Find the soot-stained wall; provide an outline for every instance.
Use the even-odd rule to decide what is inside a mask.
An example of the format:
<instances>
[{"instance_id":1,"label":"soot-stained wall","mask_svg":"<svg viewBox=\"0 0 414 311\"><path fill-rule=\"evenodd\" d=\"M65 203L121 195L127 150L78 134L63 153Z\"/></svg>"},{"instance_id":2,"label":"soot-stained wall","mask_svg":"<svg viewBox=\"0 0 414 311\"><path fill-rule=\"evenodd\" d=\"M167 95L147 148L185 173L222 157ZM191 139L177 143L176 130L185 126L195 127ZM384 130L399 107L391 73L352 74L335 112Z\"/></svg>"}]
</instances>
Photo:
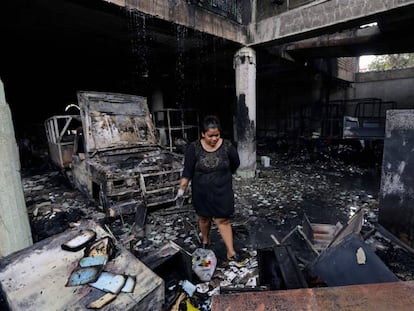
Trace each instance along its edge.
<instances>
[{"instance_id":1,"label":"soot-stained wall","mask_svg":"<svg viewBox=\"0 0 414 311\"><path fill-rule=\"evenodd\" d=\"M384 149L381 182L379 222L405 242L413 246L414 244L414 110L390 110L387 112L386 135L384 142Z\"/></svg>"}]
</instances>

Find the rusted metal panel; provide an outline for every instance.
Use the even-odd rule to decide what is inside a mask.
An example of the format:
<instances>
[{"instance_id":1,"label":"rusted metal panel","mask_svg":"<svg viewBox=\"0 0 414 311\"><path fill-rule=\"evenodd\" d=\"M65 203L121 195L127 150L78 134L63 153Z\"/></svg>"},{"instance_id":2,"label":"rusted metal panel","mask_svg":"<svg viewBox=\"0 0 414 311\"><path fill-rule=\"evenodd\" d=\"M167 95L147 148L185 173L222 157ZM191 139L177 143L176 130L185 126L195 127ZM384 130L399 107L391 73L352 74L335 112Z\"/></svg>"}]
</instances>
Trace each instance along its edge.
<instances>
[{"instance_id":1,"label":"rusted metal panel","mask_svg":"<svg viewBox=\"0 0 414 311\"><path fill-rule=\"evenodd\" d=\"M262 311L273 310L315 310L334 311L341 310L364 311L385 311L394 310L405 311L412 310L414 302L414 281L407 282L398 282L337 287L304 289L245 293L214 296L212 298L212 311L225 311L258 310Z\"/></svg>"}]
</instances>

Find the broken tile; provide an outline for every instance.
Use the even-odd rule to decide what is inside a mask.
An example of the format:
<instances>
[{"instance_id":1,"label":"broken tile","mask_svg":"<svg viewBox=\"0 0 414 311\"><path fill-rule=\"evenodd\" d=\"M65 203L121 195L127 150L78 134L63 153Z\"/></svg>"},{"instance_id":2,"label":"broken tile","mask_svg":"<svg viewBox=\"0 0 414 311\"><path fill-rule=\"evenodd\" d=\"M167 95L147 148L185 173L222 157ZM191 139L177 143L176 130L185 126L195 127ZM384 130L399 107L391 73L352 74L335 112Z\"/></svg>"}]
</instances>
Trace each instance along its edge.
<instances>
[{"instance_id":1,"label":"broken tile","mask_svg":"<svg viewBox=\"0 0 414 311\"><path fill-rule=\"evenodd\" d=\"M100 275L103 268L103 266L95 266L91 267L81 267L74 270L71 274L66 284L66 286L76 286L83 285L96 281Z\"/></svg>"},{"instance_id":2,"label":"broken tile","mask_svg":"<svg viewBox=\"0 0 414 311\"><path fill-rule=\"evenodd\" d=\"M122 287L121 292L129 293L133 292L134 289L136 284L136 277L134 276L127 276L125 283L126 284Z\"/></svg>"},{"instance_id":3,"label":"broken tile","mask_svg":"<svg viewBox=\"0 0 414 311\"><path fill-rule=\"evenodd\" d=\"M108 258L108 256L97 255L95 256L87 257L83 257L79 262L79 266L82 267L102 266L105 266L107 262Z\"/></svg>"},{"instance_id":4,"label":"broken tile","mask_svg":"<svg viewBox=\"0 0 414 311\"><path fill-rule=\"evenodd\" d=\"M89 285L96 288L101 290L107 292L114 294L118 294L124 286L126 281L126 277L122 275L110 273L108 272L102 272L99 276L97 280L93 282L89 282Z\"/></svg>"},{"instance_id":5,"label":"broken tile","mask_svg":"<svg viewBox=\"0 0 414 311\"><path fill-rule=\"evenodd\" d=\"M100 309L114 300L117 296L117 295L111 293L107 293L98 299L90 303L87 308L92 309Z\"/></svg>"},{"instance_id":6,"label":"broken tile","mask_svg":"<svg viewBox=\"0 0 414 311\"><path fill-rule=\"evenodd\" d=\"M80 233L80 234L70 240L66 242L61 245L62 249L75 252L83 248L89 243L95 239L96 235L96 233L92 230L85 230L81 232Z\"/></svg>"}]
</instances>

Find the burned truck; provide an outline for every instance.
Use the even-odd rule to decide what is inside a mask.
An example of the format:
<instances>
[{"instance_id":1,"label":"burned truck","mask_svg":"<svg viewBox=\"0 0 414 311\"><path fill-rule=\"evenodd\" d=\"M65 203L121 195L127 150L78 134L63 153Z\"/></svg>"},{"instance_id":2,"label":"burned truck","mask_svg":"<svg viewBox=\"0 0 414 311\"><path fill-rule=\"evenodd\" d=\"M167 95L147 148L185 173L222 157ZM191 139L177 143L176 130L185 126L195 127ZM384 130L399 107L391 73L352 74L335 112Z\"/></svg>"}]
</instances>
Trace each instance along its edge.
<instances>
[{"instance_id":1,"label":"burned truck","mask_svg":"<svg viewBox=\"0 0 414 311\"><path fill-rule=\"evenodd\" d=\"M178 188L183 166L183 156L166 150L157 144L157 134L148 109L146 98L140 96L114 93L80 91L77 95L82 125L76 132L73 147L72 161L68 173L74 185L92 199L98 202L108 217L115 217L125 214L136 214L136 225L140 226L144 225L147 208L173 202Z\"/></svg>"}]
</instances>

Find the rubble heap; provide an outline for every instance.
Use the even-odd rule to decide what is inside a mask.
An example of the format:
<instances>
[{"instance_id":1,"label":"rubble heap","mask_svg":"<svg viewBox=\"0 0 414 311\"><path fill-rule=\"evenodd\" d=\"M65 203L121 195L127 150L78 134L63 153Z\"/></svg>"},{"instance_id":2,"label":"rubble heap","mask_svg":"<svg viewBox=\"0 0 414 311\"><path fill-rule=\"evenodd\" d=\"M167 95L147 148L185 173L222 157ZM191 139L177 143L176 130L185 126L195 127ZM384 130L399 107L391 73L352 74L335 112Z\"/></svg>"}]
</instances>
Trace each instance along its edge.
<instances>
[{"instance_id":1,"label":"rubble heap","mask_svg":"<svg viewBox=\"0 0 414 311\"><path fill-rule=\"evenodd\" d=\"M316 157L311 157L308 153L288 151L283 153L277 152L265 154L269 159L265 166L259 164L256 178L247 181L234 176L234 186L236 211L232 220L236 249L244 254L249 260L244 266L225 265L225 247L214 224L211 228L211 248L217 256L218 266L210 282L201 282L186 274L182 274L166 282L166 295L170 294L171 306L185 290L183 284L191 284L195 286L193 303L207 310L209 297L221 293L248 290L263 290L259 279L258 250L275 246L275 241L281 241L298 226L302 226L304 214L313 223L338 224L346 224L356 211L363 209L364 219L361 234L393 273L401 280L414 280L413 254L376 230L380 173L378 165L364 166L357 162L345 162L339 157L329 157L321 153ZM147 217L144 236L133 236L133 218L126 216L107 221L98 206L70 187L58 172L46 171L46 172L23 178L25 195L34 237L38 240L65 230L69 226L74 226L82 218L91 218L103 226L137 257L145 261L152 254L159 252L165 245L172 242L184 253L190 256L200 245L200 235L198 229L196 216L190 202L181 206L169 206L151 210ZM310 260L305 252L301 253L301 246L292 245L292 249L299 260L299 266L302 270ZM185 297L193 297L186 291Z\"/></svg>"}]
</instances>

